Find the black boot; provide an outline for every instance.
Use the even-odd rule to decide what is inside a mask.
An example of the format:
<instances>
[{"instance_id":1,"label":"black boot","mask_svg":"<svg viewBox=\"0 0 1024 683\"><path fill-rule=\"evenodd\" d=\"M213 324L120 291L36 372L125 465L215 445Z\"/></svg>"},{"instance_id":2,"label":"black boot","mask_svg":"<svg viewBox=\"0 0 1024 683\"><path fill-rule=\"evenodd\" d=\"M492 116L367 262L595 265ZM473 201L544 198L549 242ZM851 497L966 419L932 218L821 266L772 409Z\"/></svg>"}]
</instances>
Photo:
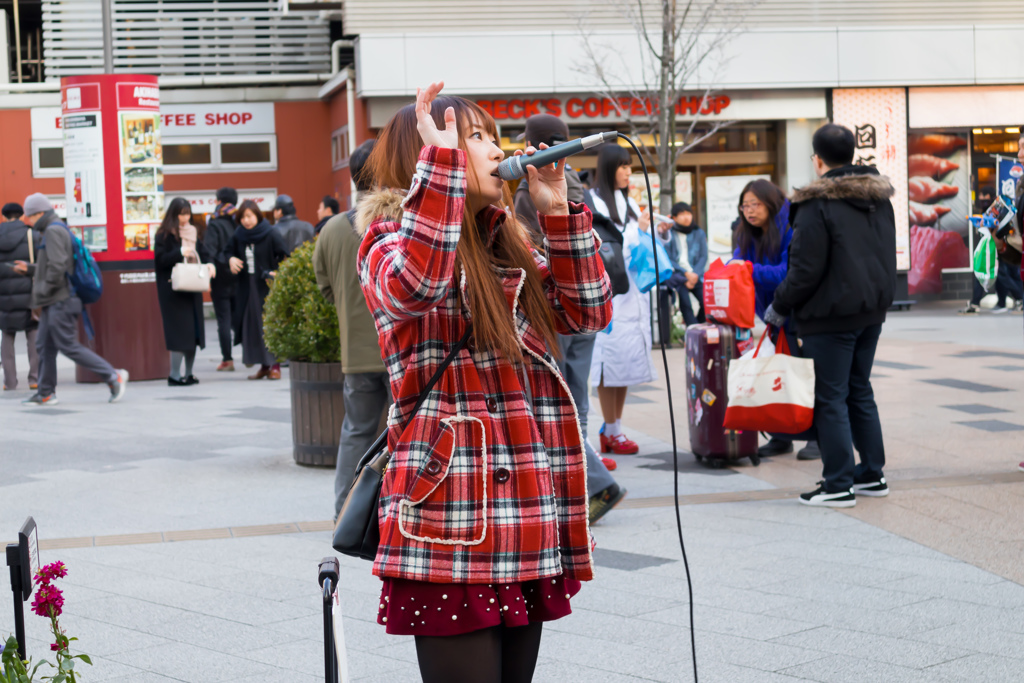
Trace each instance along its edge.
<instances>
[{"instance_id":1,"label":"black boot","mask_svg":"<svg viewBox=\"0 0 1024 683\"><path fill-rule=\"evenodd\" d=\"M821 459L821 454L817 441L808 441L805 447L801 449L797 454L797 460L816 460Z\"/></svg>"},{"instance_id":2,"label":"black boot","mask_svg":"<svg viewBox=\"0 0 1024 683\"><path fill-rule=\"evenodd\" d=\"M763 458L787 454L793 452L793 442L788 440L772 437L768 443L758 449L758 457Z\"/></svg>"}]
</instances>

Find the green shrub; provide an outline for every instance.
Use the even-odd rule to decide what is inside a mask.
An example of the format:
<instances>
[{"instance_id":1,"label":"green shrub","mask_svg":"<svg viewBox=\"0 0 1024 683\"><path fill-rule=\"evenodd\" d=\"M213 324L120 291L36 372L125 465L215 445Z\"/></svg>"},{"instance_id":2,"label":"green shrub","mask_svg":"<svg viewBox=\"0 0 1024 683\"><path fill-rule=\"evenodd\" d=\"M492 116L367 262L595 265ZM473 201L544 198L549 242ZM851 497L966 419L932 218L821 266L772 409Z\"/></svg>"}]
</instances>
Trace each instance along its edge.
<instances>
[{"instance_id":1,"label":"green shrub","mask_svg":"<svg viewBox=\"0 0 1024 683\"><path fill-rule=\"evenodd\" d=\"M340 345L338 321L335 308L321 293L317 285L312 260L315 240L302 245L281 263L264 306L264 336L267 347L276 357L315 363L340 362Z\"/></svg>"}]
</instances>

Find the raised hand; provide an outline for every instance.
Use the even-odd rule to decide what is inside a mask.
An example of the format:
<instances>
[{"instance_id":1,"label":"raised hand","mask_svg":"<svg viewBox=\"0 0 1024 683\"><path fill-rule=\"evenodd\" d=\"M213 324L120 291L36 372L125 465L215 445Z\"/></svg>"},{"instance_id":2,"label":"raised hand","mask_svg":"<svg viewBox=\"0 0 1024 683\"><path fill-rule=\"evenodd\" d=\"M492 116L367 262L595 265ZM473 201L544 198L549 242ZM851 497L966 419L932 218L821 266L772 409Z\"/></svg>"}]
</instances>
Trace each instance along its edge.
<instances>
[{"instance_id":1,"label":"raised hand","mask_svg":"<svg viewBox=\"0 0 1024 683\"><path fill-rule=\"evenodd\" d=\"M554 164L549 164L539 168L535 166L526 166L529 181L528 185L531 198L538 211L543 215L568 215L567 187L564 172L565 158ZM536 152L537 148L531 146L526 149L525 154L529 156ZM545 143L540 143L540 150L549 148ZM515 157L523 154L523 150L516 150Z\"/></svg>"},{"instance_id":2,"label":"raised hand","mask_svg":"<svg viewBox=\"0 0 1024 683\"><path fill-rule=\"evenodd\" d=\"M431 105L433 101L443 88L445 84L441 81L429 85L425 89L417 88L417 93L415 109L417 120L417 129L425 145L446 148L456 148L458 144L458 135L454 108L448 107L444 114L445 127L443 131L439 130L431 114Z\"/></svg>"},{"instance_id":3,"label":"raised hand","mask_svg":"<svg viewBox=\"0 0 1024 683\"><path fill-rule=\"evenodd\" d=\"M651 222L651 217L649 209L643 209L638 218L639 228L640 231L647 232L650 226Z\"/></svg>"}]
</instances>

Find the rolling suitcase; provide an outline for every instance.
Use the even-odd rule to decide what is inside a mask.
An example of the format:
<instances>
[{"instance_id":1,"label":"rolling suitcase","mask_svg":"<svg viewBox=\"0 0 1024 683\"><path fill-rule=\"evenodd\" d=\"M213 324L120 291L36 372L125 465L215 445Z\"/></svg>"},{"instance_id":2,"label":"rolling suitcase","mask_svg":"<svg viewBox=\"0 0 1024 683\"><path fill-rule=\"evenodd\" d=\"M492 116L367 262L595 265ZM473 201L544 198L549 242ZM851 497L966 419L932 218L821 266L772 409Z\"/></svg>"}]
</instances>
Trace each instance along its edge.
<instances>
[{"instance_id":1,"label":"rolling suitcase","mask_svg":"<svg viewBox=\"0 0 1024 683\"><path fill-rule=\"evenodd\" d=\"M749 457L754 465L759 465L757 432L727 430L722 426L728 401L727 387L728 367L731 360L738 357L735 332L732 327L718 324L701 324L688 327L686 334L686 374L687 408L691 450L698 461L706 461L709 466L716 468L725 467L729 462Z\"/></svg>"}]
</instances>

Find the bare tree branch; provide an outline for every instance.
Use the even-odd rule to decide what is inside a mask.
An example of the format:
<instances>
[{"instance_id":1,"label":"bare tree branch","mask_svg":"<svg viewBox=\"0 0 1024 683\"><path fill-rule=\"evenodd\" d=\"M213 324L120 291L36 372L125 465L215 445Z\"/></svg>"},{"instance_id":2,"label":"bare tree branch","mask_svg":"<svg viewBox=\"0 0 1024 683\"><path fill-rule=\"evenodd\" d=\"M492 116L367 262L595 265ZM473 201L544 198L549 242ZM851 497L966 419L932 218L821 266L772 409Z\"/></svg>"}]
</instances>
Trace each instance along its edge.
<instances>
[{"instance_id":1,"label":"bare tree branch","mask_svg":"<svg viewBox=\"0 0 1024 683\"><path fill-rule=\"evenodd\" d=\"M610 46L596 44L594 34L589 30L586 15L580 15L577 23L583 44L583 62L573 69L598 83L594 93L611 101L611 107L628 126L648 164L657 167L663 190L661 204L664 213L673 199L675 167L678 158L733 123L727 120L712 119L704 126L709 104L715 101L715 85L729 59L725 49L743 30L747 13L761 0L660 0L662 46L656 46L650 32L647 6L652 0L602 0L604 4L615 9L629 24L636 36L639 58L639 73L630 68L623 51ZM696 98L696 110L681 131L677 131L682 106L692 110ZM683 99L686 92L693 92L697 83L703 83L688 102ZM610 67L611 55L615 55L618 69Z\"/></svg>"}]
</instances>

